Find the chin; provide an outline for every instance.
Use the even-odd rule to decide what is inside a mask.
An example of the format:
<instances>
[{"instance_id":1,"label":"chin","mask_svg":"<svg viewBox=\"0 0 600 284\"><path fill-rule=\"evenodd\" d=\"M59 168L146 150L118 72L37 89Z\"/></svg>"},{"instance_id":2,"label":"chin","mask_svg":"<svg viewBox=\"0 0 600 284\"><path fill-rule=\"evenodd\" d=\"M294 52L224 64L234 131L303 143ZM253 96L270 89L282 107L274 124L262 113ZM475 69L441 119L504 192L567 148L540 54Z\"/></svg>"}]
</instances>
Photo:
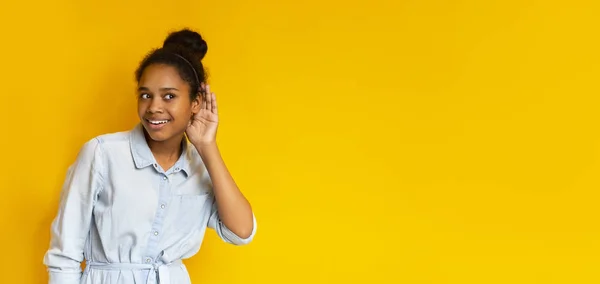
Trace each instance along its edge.
<instances>
[{"instance_id":1,"label":"chin","mask_svg":"<svg viewBox=\"0 0 600 284\"><path fill-rule=\"evenodd\" d=\"M172 135L169 135L168 131L165 131L165 129L162 129L158 131L156 130L150 129L145 125L144 124L144 129L146 133L146 137L152 139L153 141L160 142L164 141L169 139Z\"/></svg>"},{"instance_id":2,"label":"chin","mask_svg":"<svg viewBox=\"0 0 600 284\"><path fill-rule=\"evenodd\" d=\"M156 142L163 142L174 138L178 136L179 132L174 130L169 127L164 127L160 129L153 129L152 125L150 127L144 124L144 128L148 138L149 138Z\"/></svg>"},{"instance_id":3,"label":"chin","mask_svg":"<svg viewBox=\"0 0 600 284\"><path fill-rule=\"evenodd\" d=\"M169 136L155 133L154 134L150 133L148 133L147 137L151 139L152 141L157 142L162 142L166 141L170 138Z\"/></svg>"}]
</instances>

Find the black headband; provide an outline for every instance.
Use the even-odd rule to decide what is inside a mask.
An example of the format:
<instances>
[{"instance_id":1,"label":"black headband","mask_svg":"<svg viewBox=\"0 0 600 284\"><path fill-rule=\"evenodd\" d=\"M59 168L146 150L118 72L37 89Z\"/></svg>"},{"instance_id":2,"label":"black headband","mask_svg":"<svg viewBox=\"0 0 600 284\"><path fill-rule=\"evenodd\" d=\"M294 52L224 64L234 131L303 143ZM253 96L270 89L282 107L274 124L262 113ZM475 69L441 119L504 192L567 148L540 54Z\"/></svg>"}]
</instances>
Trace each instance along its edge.
<instances>
[{"instance_id":1,"label":"black headband","mask_svg":"<svg viewBox=\"0 0 600 284\"><path fill-rule=\"evenodd\" d=\"M191 63L187 59L180 55L176 53L172 53L176 56L180 58L187 63L192 70L194 74L196 81L201 92L204 90L200 89L201 87L200 83L199 78L195 69Z\"/></svg>"}]
</instances>

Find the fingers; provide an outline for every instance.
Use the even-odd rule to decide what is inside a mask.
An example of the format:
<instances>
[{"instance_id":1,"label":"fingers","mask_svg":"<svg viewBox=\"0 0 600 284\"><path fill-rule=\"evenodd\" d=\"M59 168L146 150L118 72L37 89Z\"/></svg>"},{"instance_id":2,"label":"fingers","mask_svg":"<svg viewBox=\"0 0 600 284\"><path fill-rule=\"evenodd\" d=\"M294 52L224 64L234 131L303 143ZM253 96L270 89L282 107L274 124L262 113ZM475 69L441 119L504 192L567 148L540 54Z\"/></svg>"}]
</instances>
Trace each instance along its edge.
<instances>
[{"instance_id":1,"label":"fingers","mask_svg":"<svg viewBox=\"0 0 600 284\"><path fill-rule=\"evenodd\" d=\"M201 104L200 108L201 110L206 108L205 104L206 92L205 85L206 84L202 83L200 85L199 95L201 100Z\"/></svg>"},{"instance_id":2,"label":"fingers","mask_svg":"<svg viewBox=\"0 0 600 284\"><path fill-rule=\"evenodd\" d=\"M213 93L211 93L211 100L212 102L211 107L211 111L216 114L217 112L217 108L216 95Z\"/></svg>"},{"instance_id":3,"label":"fingers","mask_svg":"<svg viewBox=\"0 0 600 284\"><path fill-rule=\"evenodd\" d=\"M204 109L205 107L206 101L205 103L204 95L202 94L200 94L201 98L201 103L200 110Z\"/></svg>"},{"instance_id":4,"label":"fingers","mask_svg":"<svg viewBox=\"0 0 600 284\"><path fill-rule=\"evenodd\" d=\"M201 109L204 109L216 114L217 112L217 108L216 95L210 91L210 86L204 83L201 83L201 94L202 98Z\"/></svg>"},{"instance_id":5,"label":"fingers","mask_svg":"<svg viewBox=\"0 0 600 284\"><path fill-rule=\"evenodd\" d=\"M209 85L205 85L205 95L204 93L206 103L204 108L208 110L210 110L212 105L212 96L210 91L210 87Z\"/></svg>"}]
</instances>

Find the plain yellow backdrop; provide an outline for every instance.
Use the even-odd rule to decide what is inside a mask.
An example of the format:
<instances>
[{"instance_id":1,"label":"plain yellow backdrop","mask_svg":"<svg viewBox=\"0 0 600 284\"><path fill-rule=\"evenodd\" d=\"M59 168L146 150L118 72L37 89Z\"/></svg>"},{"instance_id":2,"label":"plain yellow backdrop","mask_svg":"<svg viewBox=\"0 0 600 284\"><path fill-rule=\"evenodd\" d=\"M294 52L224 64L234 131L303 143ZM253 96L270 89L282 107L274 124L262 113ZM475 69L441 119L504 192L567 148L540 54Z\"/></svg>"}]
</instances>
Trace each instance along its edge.
<instances>
[{"instance_id":1,"label":"plain yellow backdrop","mask_svg":"<svg viewBox=\"0 0 600 284\"><path fill-rule=\"evenodd\" d=\"M67 168L84 142L98 134L126 130L137 123L133 73L142 57L152 48L159 46L169 31L188 26L201 32L210 46L205 62L220 105L221 124L218 139L228 166L253 206L258 222L258 232L253 244L239 248L222 243L211 230L199 254L186 262L194 283L594 283L600 282L599 196L599 87L600 63L598 35L600 9L594 1L407 1L136 1L5 1L0 4L1 59L0 78L0 188L0 283L44 283L48 280L41 260L49 242L49 225L57 209L58 195Z\"/></svg>"}]
</instances>

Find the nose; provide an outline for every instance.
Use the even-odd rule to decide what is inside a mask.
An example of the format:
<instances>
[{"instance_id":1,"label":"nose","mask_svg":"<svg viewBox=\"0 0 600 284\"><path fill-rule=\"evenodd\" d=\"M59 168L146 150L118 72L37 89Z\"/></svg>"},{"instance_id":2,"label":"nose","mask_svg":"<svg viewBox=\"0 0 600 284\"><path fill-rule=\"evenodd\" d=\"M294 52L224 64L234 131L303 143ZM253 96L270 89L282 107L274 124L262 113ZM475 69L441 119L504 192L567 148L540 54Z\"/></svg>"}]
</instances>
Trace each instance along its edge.
<instances>
[{"instance_id":1,"label":"nose","mask_svg":"<svg viewBox=\"0 0 600 284\"><path fill-rule=\"evenodd\" d=\"M163 107L161 98L157 96L156 96L152 98L149 106L147 110L148 113L162 113Z\"/></svg>"}]
</instances>

